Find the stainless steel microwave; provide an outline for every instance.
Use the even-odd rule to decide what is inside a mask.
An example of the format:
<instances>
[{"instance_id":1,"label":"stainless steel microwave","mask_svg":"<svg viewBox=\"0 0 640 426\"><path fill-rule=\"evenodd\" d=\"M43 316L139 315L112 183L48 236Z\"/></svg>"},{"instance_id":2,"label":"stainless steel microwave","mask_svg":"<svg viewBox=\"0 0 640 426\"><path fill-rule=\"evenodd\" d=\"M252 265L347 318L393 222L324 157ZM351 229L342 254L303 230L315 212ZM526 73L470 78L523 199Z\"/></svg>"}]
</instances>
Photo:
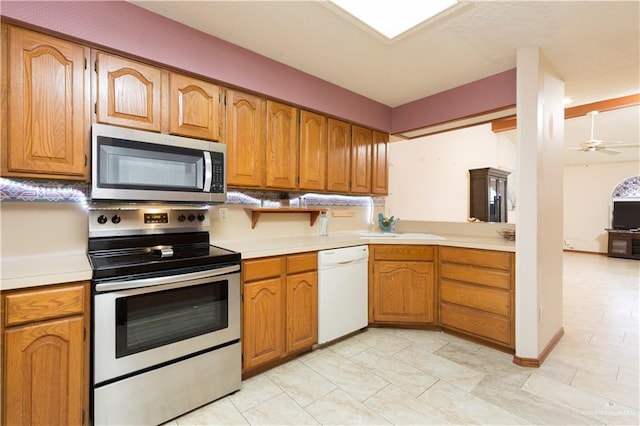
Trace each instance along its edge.
<instances>
[{"instance_id":1,"label":"stainless steel microwave","mask_svg":"<svg viewBox=\"0 0 640 426\"><path fill-rule=\"evenodd\" d=\"M92 124L92 168L91 199L98 201L137 202L189 202L217 204L226 202L226 146L220 143L137 130L101 124Z\"/></svg>"}]
</instances>

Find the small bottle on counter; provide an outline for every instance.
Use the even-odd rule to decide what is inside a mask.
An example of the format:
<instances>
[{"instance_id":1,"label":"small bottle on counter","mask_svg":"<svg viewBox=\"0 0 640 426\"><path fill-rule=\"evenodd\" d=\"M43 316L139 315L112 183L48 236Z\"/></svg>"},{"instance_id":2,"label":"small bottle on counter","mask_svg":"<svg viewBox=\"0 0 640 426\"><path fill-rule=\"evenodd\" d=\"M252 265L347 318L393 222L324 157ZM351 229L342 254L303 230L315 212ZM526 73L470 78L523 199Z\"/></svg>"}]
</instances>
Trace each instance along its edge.
<instances>
[{"instance_id":1,"label":"small bottle on counter","mask_svg":"<svg viewBox=\"0 0 640 426\"><path fill-rule=\"evenodd\" d=\"M321 236L327 236L328 234L328 223L329 219L324 210L320 214L319 221L319 225L320 229L319 234Z\"/></svg>"}]
</instances>

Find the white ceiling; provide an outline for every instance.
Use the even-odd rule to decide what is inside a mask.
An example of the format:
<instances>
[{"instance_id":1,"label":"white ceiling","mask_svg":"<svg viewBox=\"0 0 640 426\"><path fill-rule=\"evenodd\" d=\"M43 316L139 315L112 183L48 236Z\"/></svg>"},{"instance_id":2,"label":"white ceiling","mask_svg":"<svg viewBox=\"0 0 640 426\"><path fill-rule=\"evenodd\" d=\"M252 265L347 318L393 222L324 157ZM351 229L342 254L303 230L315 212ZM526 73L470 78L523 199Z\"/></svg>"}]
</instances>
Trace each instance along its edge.
<instances>
[{"instance_id":1,"label":"white ceiling","mask_svg":"<svg viewBox=\"0 0 640 426\"><path fill-rule=\"evenodd\" d=\"M390 41L357 21L327 1L271 0L194 1L184 0L159 1L135 0L132 3L273 59L389 106L394 107L516 67L516 50L525 47L538 47L565 82L565 95L574 99L572 105L579 105L640 92L640 1L464 1L457 9ZM595 134L600 139L638 143L638 114L621 118L636 133L610 136L604 113L597 117ZM577 145L588 138L590 127L576 119L566 120L567 143L578 139ZM619 156L596 155L610 160Z\"/></svg>"}]
</instances>

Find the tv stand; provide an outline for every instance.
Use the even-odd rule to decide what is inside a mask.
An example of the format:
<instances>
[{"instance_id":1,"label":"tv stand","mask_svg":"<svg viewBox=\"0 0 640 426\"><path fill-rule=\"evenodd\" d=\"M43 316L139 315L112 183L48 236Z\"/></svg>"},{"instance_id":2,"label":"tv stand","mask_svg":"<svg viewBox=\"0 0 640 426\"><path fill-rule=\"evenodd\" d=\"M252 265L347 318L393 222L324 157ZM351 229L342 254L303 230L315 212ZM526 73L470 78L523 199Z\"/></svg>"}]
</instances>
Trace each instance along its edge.
<instances>
[{"instance_id":1,"label":"tv stand","mask_svg":"<svg viewBox=\"0 0 640 426\"><path fill-rule=\"evenodd\" d=\"M636 259L640 260L640 230L621 230L607 229L608 235L608 257L614 257L632 259Z\"/></svg>"}]
</instances>

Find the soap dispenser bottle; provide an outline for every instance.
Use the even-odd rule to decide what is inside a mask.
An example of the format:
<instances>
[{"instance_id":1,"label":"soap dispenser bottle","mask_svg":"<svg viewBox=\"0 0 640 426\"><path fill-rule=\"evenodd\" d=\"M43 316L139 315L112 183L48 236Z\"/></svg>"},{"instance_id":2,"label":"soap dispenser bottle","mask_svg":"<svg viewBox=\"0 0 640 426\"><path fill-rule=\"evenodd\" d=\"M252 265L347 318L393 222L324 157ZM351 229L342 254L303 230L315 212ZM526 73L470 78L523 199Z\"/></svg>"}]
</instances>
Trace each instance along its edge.
<instances>
[{"instance_id":1,"label":"soap dispenser bottle","mask_svg":"<svg viewBox=\"0 0 640 426\"><path fill-rule=\"evenodd\" d=\"M322 236L327 236L328 234L328 223L329 219L325 211L320 212L319 223L319 230L320 228L319 235Z\"/></svg>"}]
</instances>

